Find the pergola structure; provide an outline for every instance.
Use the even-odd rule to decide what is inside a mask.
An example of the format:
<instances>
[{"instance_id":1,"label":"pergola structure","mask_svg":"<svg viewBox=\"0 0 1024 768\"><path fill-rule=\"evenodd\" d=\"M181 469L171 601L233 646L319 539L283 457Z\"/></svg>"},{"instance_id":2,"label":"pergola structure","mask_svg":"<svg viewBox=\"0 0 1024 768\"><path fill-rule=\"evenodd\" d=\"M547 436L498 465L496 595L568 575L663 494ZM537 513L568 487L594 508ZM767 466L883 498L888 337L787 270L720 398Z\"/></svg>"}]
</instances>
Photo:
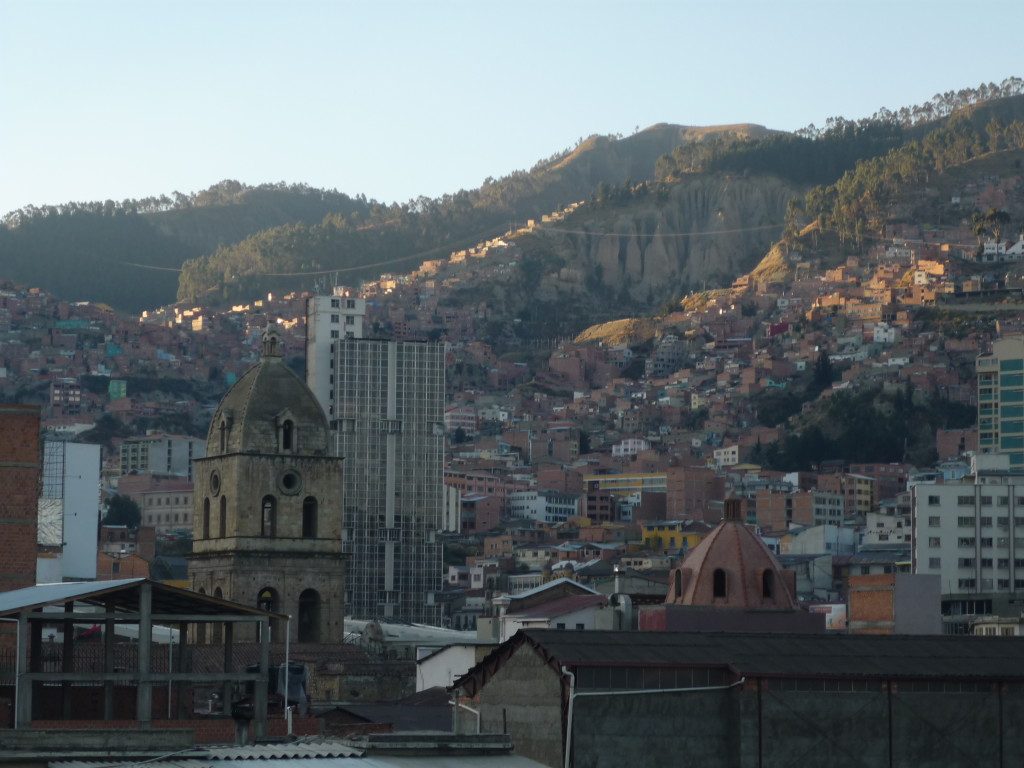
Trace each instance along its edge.
<instances>
[{"instance_id":1,"label":"pergola structure","mask_svg":"<svg viewBox=\"0 0 1024 768\"><path fill-rule=\"evenodd\" d=\"M191 704L186 712L186 695L195 684L221 686L225 715L231 712L232 693L236 684L251 684L253 732L257 741L267 737L270 620L287 617L140 578L115 581L46 584L0 593L0 619L18 622L14 725L17 730L31 728L34 713L33 696L40 684L61 685L65 719L72 718L72 688L83 685L104 686L102 720L114 720L114 684L136 686L135 715L140 729L152 728L154 684L177 691L177 720L191 719ZM184 666L189 624L223 624L224 667L222 672L194 672ZM258 672L232 671L233 627L240 622L259 624L260 659ZM75 625L103 626L103 661L101 670L75 670ZM153 670L152 648L155 624L177 628L180 648L165 673ZM131 671L115 668L115 627L118 623L138 626L137 662ZM43 671L43 630L46 625L63 627L60 671Z\"/></svg>"}]
</instances>

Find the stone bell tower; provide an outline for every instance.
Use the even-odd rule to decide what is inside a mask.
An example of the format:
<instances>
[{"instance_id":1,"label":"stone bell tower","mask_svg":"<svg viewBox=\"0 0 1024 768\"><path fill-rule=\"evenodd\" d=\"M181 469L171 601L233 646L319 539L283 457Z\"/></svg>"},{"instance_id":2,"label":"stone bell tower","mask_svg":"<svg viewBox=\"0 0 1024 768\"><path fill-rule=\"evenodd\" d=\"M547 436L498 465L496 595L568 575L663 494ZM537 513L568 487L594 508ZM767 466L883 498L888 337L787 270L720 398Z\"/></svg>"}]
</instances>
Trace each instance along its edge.
<instances>
[{"instance_id":1,"label":"stone bell tower","mask_svg":"<svg viewBox=\"0 0 1024 768\"><path fill-rule=\"evenodd\" d=\"M326 417L308 386L283 361L279 330L271 324L264 333L261 359L223 397L210 424L205 458L195 460L194 539L189 571L192 590L288 615L291 642L337 643L343 640L344 592L344 563L341 549L342 459L333 456ZM284 621L272 625L272 641L284 642ZM235 640L255 640L236 635Z\"/></svg>"}]
</instances>

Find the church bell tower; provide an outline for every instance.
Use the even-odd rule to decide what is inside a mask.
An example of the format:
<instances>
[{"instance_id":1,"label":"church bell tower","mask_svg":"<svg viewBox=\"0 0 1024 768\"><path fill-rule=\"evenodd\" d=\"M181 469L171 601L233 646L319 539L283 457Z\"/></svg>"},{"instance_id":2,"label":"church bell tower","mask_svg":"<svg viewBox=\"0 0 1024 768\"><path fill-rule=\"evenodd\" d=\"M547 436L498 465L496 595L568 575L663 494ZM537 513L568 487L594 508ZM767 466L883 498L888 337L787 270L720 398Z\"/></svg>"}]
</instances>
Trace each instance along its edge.
<instances>
[{"instance_id":1,"label":"church bell tower","mask_svg":"<svg viewBox=\"0 0 1024 768\"><path fill-rule=\"evenodd\" d=\"M292 643L339 643L343 640L344 592L344 563L341 549L342 460L332 455L327 420L317 400L301 378L284 363L279 330L271 324L264 333L261 359L223 397L210 424L205 458L195 460L194 535L189 571L192 590L291 616L290 622L275 622L271 628L273 642L283 642L287 625Z\"/></svg>"}]
</instances>

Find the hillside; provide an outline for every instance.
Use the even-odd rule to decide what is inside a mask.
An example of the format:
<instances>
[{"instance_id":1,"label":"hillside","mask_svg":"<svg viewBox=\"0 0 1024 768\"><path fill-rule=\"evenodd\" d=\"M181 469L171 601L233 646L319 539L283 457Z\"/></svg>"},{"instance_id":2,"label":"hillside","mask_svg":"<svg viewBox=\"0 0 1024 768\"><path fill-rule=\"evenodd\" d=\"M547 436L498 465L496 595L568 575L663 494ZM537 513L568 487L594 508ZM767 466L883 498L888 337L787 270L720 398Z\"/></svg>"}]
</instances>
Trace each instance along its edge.
<instances>
[{"instance_id":1,"label":"hillside","mask_svg":"<svg viewBox=\"0 0 1024 768\"><path fill-rule=\"evenodd\" d=\"M1024 149L1024 83L1013 77L1003 83L937 96L929 104L855 121L830 118L828 127L785 134L752 124L704 127L658 124L627 137L593 136L536 164L532 169L485 181L478 189L390 204L299 185L246 186L229 180L192 195L23 209L6 216L0 229L0 277L49 290L70 300L101 301L128 313L181 301L218 304L242 302L269 291L313 290L336 281L357 283L385 272L406 273L422 263L505 233L510 227L581 200L589 202L564 227L542 230L519 242L532 269L522 282L541 286L540 301L570 299L608 319L625 307L641 310L688 292L726 285L753 267L782 236L786 247L808 248L794 233L814 224L813 248L837 242L838 255L859 250L895 216L919 218L921 204L932 207L937 175L995 155L994 174L1013 173L1005 164L1021 161L1004 154ZM965 211L950 209L940 223L960 224Z\"/></svg>"},{"instance_id":2,"label":"hillside","mask_svg":"<svg viewBox=\"0 0 1024 768\"><path fill-rule=\"evenodd\" d=\"M694 127L657 125L626 138L595 136L526 170L484 184L480 189L386 205L365 198L298 185L263 185L253 188L228 180L193 195L132 200L31 207L7 214L0 230L0 252L5 268L1 277L50 290L70 300L100 300L120 310L132 313L184 299L247 299L268 289L312 288L316 275L290 280L279 273L343 271L346 280L375 277L382 271L412 269L417 263L503 232L510 222L536 216L576 200L591 198L599 184L653 179L656 160L681 142L700 141L724 132L755 139L770 132L759 126ZM179 281L175 272L185 265L185 274ZM264 246L274 253L266 258Z\"/></svg>"}]
</instances>

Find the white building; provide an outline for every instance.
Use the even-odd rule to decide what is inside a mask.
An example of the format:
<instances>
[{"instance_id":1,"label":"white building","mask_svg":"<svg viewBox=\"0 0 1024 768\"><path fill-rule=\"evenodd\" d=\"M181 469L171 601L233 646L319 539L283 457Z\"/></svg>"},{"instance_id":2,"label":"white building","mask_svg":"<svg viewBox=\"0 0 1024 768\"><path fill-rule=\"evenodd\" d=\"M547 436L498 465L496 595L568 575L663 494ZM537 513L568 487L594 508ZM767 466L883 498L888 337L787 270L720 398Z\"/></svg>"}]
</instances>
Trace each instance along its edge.
<instances>
[{"instance_id":1,"label":"white building","mask_svg":"<svg viewBox=\"0 0 1024 768\"><path fill-rule=\"evenodd\" d=\"M205 457L206 441L202 438L161 434L151 434L144 437L128 438L123 441L120 448L121 475L133 473L182 476L193 482L193 461Z\"/></svg>"},{"instance_id":2,"label":"white building","mask_svg":"<svg viewBox=\"0 0 1024 768\"><path fill-rule=\"evenodd\" d=\"M36 583L52 583L67 580L88 580L96 578L97 560L97 538L99 522L101 447L97 445L44 440L39 515L38 543L51 551L37 560Z\"/></svg>"},{"instance_id":3,"label":"white building","mask_svg":"<svg viewBox=\"0 0 1024 768\"><path fill-rule=\"evenodd\" d=\"M1024 600L1024 474L1007 472L979 472L974 482L937 485L920 484L912 488L913 524L913 568L915 573L940 575L942 604L947 633L968 632L971 619L978 615L1020 616L1020 600Z\"/></svg>"},{"instance_id":4,"label":"white building","mask_svg":"<svg viewBox=\"0 0 1024 768\"><path fill-rule=\"evenodd\" d=\"M518 519L529 519L544 523L558 523L567 521L569 517L578 516L580 512L582 495L568 494L547 490L529 490L514 492L508 495L508 506L510 517Z\"/></svg>"},{"instance_id":5,"label":"white building","mask_svg":"<svg viewBox=\"0 0 1024 768\"><path fill-rule=\"evenodd\" d=\"M314 296L307 299L306 314L307 353L306 362L307 367L306 382L331 419L331 411L327 409L333 404L332 382L333 370L330 353L331 343L342 338L364 338L365 299L353 295L350 288L336 287L333 294L328 296ZM315 349L317 354L310 354Z\"/></svg>"}]
</instances>

